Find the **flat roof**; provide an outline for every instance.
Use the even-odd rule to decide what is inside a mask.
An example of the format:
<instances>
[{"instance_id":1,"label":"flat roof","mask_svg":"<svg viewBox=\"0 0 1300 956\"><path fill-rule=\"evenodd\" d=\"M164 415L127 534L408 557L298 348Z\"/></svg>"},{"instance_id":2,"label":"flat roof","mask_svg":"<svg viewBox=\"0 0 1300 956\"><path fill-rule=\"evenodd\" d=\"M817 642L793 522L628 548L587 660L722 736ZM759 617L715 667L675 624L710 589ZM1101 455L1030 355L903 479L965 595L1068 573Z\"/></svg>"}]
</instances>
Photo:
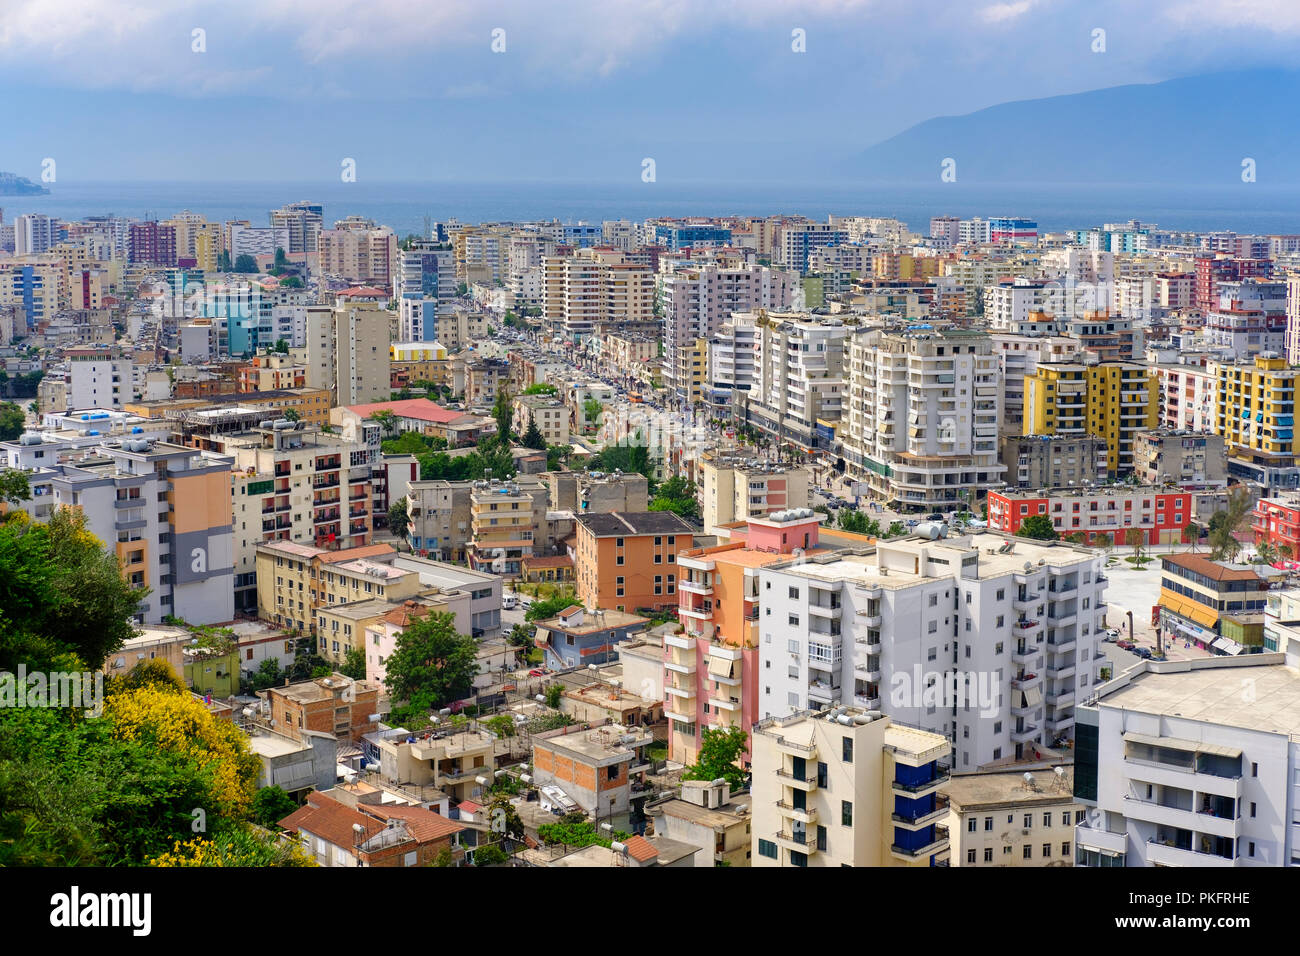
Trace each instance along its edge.
<instances>
[{"instance_id":1,"label":"flat roof","mask_svg":"<svg viewBox=\"0 0 1300 956\"><path fill-rule=\"evenodd\" d=\"M941 788L960 809L974 809L1019 804L1033 804L1063 802L1073 802L1073 766L1062 766L1063 775L1059 778L1053 770L1033 771L1033 784L1027 787L1023 771L1005 771L981 773L956 774Z\"/></svg>"},{"instance_id":2,"label":"flat roof","mask_svg":"<svg viewBox=\"0 0 1300 956\"><path fill-rule=\"evenodd\" d=\"M1112 707L1220 724L1268 733L1284 734L1300 740L1300 670L1283 664L1205 666L1162 672L1147 670L1134 674L1127 685L1106 694L1098 702L1098 707ZM1243 681L1249 680L1252 691L1251 695L1243 694Z\"/></svg>"}]
</instances>

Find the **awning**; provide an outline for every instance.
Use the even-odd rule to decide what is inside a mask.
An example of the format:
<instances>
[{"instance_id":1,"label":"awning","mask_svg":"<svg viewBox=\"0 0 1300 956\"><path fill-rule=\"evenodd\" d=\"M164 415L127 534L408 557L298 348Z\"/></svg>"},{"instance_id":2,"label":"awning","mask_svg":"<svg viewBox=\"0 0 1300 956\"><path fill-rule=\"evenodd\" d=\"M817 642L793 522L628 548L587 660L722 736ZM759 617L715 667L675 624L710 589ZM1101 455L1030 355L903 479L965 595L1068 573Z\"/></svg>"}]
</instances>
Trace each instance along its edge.
<instances>
[{"instance_id":1,"label":"awning","mask_svg":"<svg viewBox=\"0 0 1300 956\"><path fill-rule=\"evenodd\" d=\"M1226 654L1234 656L1239 654L1243 651L1243 647L1239 644L1229 639L1224 639L1225 643L1223 649Z\"/></svg>"},{"instance_id":2,"label":"awning","mask_svg":"<svg viewBox=\"0 0 1300 956\"><path fill-rule=\"evenodd\" d=\"M1195 601L1175 595L1166 589L1162 589L1160 599L1160 606L1164 609L1194 622L1204 627L1214 628L1219 618L1218 612Z\"/></svg>"},{"instance_id":3,"label":"awning","mask_svg":"<svg viewBox=\"0 0 1300 956\"><path fill-rule=\"evenodd\" d=\"M1042 693L1041 688L1036 687L1023 691L1025 706L1030 707L1036 706L1042 702Z\"/></svg>"},{"instance_id":4,"label":"awning","mask_svg":"<svg viewBox=\"0 0 1300 956\"><path fill-rule=\"evenodd\" d=\"M708 672L711 675L732 678L734 661L726 659L711 656L709 657Z\"/></svg>"},{"instance_id":5,"label":"awning","mask_svg":"<svg viewBox=\"0 0 1300 956\"><path fill-rule=\"evenodd\" d=\"M1122 737L1126 743L1142 744L1170 749L1210 754L1229 757L1239 757L1242 751L1238 748L1199 742L1176 738L1160 737L1131 732L1125 732Z\"/></svg>"},{"instance_id":6,"label":"awning","mask_svg":"<svg viewBox=\"0 0 1300 956\"><path fill-rule=\"evenodd\" d=\"M1211 649L1223 650L1227 642L1226 638L1221 637L1214 640L1210 645Z\"/></svg>"}]
</instances>

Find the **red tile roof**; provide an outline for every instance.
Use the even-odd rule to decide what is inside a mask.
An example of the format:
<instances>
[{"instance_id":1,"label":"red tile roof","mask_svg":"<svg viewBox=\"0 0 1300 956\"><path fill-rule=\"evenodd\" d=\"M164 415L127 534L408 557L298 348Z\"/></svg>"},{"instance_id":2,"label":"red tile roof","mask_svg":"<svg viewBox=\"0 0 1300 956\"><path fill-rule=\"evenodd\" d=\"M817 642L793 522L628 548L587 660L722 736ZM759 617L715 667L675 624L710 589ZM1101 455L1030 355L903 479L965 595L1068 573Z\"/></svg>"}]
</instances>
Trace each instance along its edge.
<instances>
[{"instance_id":1,"label":"red tile roof","mask_svg":"<svg viewBox=\"0 0 1300 956\"><path fill-rule=\"evenodd\" d=\"M352 827L358 824L364 827L366 839L384 829L384 822L361 813L333 799L315 792L308 795L308 802L280 822L280 826L286 830L294 832L304 829L334 845L347 848L356 845L356 835Z\"/></svg>"},{"instance_id":2,"label":"red tile roof","mask_svg":"<svg viewBox=\"0 0 1300 956\"><path fill-rule=\"evenodd\" d=\"M408 626L411 621L427 615L432 609L426 605L421 605L416 602L408 600L398 607L384 615L383 620L402 628Z\"/></svg>"},{"instance_id":3,"label":"red tile roof","mask_svg":"<svg viewBox=\"0 0 1300 956\"><path fill-rule=\"evenodd\" d=\"M362 804L358 806L362 812L382 821L396 819L404 821L413 838L420 844L445 839L467 828L460 824L450 820L433 811L419 807L391 805L382 805L378 806Z\"/></svg>"},{"instance_id":4,"label":"red tile roof","mask_svg":"<svg viewBox=\"0 0 1300 956\"><path fill-rule=\"evenodd\" d=\"M658 851L644 837L637 835L632 835L625 842L629 856L640 862L647 862L654 859L658 856Z\"/></svg>"}]
</instances>

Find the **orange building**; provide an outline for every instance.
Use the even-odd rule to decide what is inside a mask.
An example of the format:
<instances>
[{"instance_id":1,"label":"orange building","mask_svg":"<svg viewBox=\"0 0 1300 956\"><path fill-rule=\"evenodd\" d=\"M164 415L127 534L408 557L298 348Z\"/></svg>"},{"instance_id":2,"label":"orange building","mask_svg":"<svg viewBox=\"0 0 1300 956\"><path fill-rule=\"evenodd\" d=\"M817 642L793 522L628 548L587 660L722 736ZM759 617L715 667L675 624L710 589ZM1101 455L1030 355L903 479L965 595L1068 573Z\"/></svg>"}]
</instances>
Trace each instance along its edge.
<instances>
[{"instance_id":1,"label":"orange building","mask_svg":"<svg viewBox=\"0 0 1300 956\"><path fill-rule=\"evenodd\" d=\"M669 759L691 765L696 759L705 729L737 726L747 729L759 720L759 641L760 613L759 570L764 566L788 560L796 550L811 551L818 549L818 531L822 516L807 509L793 509L749 519L744 541L684 551L678 556L681 633L664 634L664 674L665 714L669 720ZM743 760L748 764L748 745Z\"/></svg>"},{"instance_id":2,"label":"orange building","mask_svg":"<svg viewBox=\"0 0 1300 956\"><path fill-rule=\"evenodd\" d=\"M578 593L586 608L616 609L620 611L659 610L677 605L679 571L676 562L678 552L693 547L693 526L672 512L616 512L578 516L574 562Z\"/></svg>"},{"instance_id":3,"label":"orange building","mask_svg":"<svg viewBox=\"0 0 1300 956\"><path fill-rule=\"evenodd\" d=\"M330 676L272 688L267 691L270 705L272 725L279 733L301 742L304 730L332 735L340 740L359 741L362 735L374 729L370 717L378 712L379 684L371 681L356 681L336 672Z\"/></svg>"}]
</instances>

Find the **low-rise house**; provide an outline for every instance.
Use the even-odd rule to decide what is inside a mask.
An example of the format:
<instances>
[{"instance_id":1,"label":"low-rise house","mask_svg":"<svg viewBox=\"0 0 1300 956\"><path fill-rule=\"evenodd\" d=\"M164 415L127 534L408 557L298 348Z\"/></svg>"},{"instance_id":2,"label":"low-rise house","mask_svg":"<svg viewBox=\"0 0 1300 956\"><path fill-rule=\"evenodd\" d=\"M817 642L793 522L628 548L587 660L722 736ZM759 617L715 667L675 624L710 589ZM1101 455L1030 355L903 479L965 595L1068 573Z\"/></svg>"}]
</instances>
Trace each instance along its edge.
<instances>
[{"instance_id":1,"label":"low-rise house","mask_svg":"<svg viewBox=\"0 0 1300 956\"><path fill-rule=\"evenodd\" d=\"M627 813L633 809L633 795L644 796L644 774L650 768L646 750L653 742L653 737L646 732L616 724L589 730L567 727L551 733L533 736L533 778L538 787L556 785L584 811L597 819Z\"/></svg>"},{"instance_id":2,"label":"low-rise house","mask_svg":"<svg viewBox=\"0 0 1300 956\"><path fill-rule=\"evenodd\" d=\"M646 809L653 819L656 834L697 847L694 865L698 867L726 866L749 867L751 862L752 830L748 795L732 800L729 785L724 781L682 781L681 796Z\"/></svg>"},{"instance_id":3,"label":"low-rise house","mask_svg":"<svg viewBox=\"0 0 1300 956\"><path fill-rule=\"evenodd\" d=\"M321 866L406 867L431 865L444 849L451 851L454 861L460 854L458 835L465 829L461 825L424 808L389 804L361 804L351 807L323 793L312 793L304 805L279 823L284 830L297 835L307 853Z\"/></svg>"},{"instance_id":4,"label":"low-rise house","mask_svg":"<svg viewBox=\"0 0 1300 956\"><path fill-rule=\"evenodd\" d=\"M618 646L630 638L641 634L649 623L648 619L635 614L601 609L589 610L574 604L555 617L536 622L535 644L546 652L549 665L560 668L604 664L616 658Z\"/></svg>"}]
</instances>

